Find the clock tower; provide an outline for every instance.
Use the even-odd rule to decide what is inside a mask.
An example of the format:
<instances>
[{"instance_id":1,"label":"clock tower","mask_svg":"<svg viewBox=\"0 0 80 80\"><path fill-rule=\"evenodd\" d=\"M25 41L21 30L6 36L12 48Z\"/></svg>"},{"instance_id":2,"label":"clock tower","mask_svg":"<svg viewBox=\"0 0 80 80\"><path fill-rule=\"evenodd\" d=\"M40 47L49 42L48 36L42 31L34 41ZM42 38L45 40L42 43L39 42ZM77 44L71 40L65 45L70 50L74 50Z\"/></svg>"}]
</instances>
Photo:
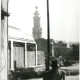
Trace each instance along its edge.
<instances>
[{"instance_id":1,"label":"clock tower","mask_svg":"<svg viewBox=\"0 0 80 80\"><path fill-rule=\"evenodd\" d=\"M33 37L35 40L38 39L42 38L42 28L40 26L40 19L38 11L38 7L36 5L36 8L33 19L34 21L33 33Z\"/></svg>"}]
</instances>

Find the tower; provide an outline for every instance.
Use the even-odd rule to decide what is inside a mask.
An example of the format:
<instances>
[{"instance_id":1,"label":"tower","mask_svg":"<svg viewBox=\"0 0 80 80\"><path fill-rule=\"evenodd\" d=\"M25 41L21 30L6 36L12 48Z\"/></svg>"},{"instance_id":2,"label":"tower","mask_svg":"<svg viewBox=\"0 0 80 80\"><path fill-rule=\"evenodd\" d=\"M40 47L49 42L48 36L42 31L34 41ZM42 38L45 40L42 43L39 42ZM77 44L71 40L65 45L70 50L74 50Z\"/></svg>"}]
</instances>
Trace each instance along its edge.
<instances>
[{"instance_id":1,"label":"tower","mask_svg":"<svg viewBox=\"0 0 80 80\"><path fill-rule=\"evenodd\" d=\"M34 21L33 34L34 39L37 40L35 39L40 39L42 36L42 28L40 26L40 19L39 14L37 9L39 8L37 6L36 8L33 19Z\"/></svg>"}]
</instances>

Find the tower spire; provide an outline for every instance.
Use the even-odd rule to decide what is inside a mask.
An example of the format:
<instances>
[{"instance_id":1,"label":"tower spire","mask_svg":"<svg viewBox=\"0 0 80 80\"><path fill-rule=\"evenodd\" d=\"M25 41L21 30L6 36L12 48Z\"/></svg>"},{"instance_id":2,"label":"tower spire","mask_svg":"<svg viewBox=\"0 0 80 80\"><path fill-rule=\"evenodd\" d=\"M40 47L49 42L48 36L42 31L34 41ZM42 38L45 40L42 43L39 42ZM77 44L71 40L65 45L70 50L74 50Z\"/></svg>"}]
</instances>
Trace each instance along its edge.
<instances>
[{"instance_id":1,"label":"tower spire","mask_svg":"<svg viewBox=\"0 0 80 80\"><path fill-rule=\"evenodd\" d=\"M38 9L37 5L35 8L36 8L34 15L37 16L39 15Z\"/></svg>"},{"instance_id":2,"label":"tower spire","mask_svg":"<svg viewBox=\"0 0 80 80\"><path fill-rule=\"evenodd\" d=\"M34 7L37 9L38 9L38 6Z\"/></svg>"}]
</instances>

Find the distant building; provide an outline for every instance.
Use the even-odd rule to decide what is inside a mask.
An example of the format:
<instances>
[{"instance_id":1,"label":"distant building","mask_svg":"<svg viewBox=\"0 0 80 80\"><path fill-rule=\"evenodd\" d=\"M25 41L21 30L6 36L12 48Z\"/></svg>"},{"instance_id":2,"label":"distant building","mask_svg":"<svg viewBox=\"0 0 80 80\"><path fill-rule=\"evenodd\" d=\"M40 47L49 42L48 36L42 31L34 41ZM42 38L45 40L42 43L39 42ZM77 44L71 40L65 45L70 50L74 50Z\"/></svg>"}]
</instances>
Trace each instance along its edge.
<instances>
[{"instance_id":1,"label":"distant building","mask_svg":"<svg viewBox=\"0 0 80 80\"><path fill-rule=\"evenodd\" d=\"M62 48L67 48L67 44L62 42L63 41L59 41L56 45L55 43L55 47Z\"/></svg>"},{"instance_id":2,"label":"distant building","mask_svg":"<svg viewBox=\"0 0 80 80\"><path fill-rule=\"evenodd\" d=\"M40 26L40 19L39 14L37 9L39 8L37 7L36 6L36 10L34 14L34 19L33 17L34 21L33 33L32 31L33 34L33 37L35 40L37 44L37 49L38 51L42 51L43 53L47 54L47 39L42 38L42 28ZM50 39L50 56L54 56L54 45L53 47L54 43L53 45L53 41L54 40Z\"/></svg>"},{"instance_id":3,"label":"distant building","mask_svg":"<svg viewBox=\"0 0 80 80\"><path fill-rule=\"evenodd\" d=\"M42 42L43 44L43 40L41 39L42 37L42 28L40 26L40 19L39 14L37 9L38 9L37 5L36 8L33 19L34 21L34 25L32 35L33 33L33 37L35 41L37 44L37 48L38 52L37 50L38 58L37 56L38 60L37 58L38 62L38 65L43 65L41 66L45 67L45 53L44 46L47 47L45 45L43 46ZM46 43L45 41L44 45L45 43ZM47 48L45 48L45 49L46 49Z\"/></svg>"},{"instance_id":4,"label":"distant building","mask_svg":"<svg viewBox=\"0 0 80 80\"><path fill-rule=\"evenodd\" d=\"M61 56L65 58L67 58L67 55L70 54L70 49L71 48L67 47L67 43L65 43L61 41L57 42L59 43L55 43L54 48L54 53L56 54L53 54L57 57Z\"/></svg>"},{"instance_id":5,"label":"distant building","mask_svg":"<svg viewBox=\"0 0 80 80\"><path fill-rule=\"evenodd\" d=\"M36 11L35 11L33 19L34 19L34 25L33 30L32 34L33 32L33 37L35 40L38 39L42 38L42 28L40 26L40 19L39 14L37 9L39 8L37 7L36 6Z\"/></svg>"},{"instance_id":6,"label":"distant building","mask_svg":"<svg viewBox=\"0 0 80 80\"><path fill-rule=\"evenodd\" d=\"M80 48L79 50L80 46L79 48L79 43L73 43L70 45L71 55L73 57L70 57L74 60L79 60L79 52Z\"/></svg>"},{"instance_id":7,"label":"distant building","mask_svg":"<svg viewBox=\"0 0 80 80\"><path fill-rule=\"evenodd\" d=\"M37 50L39 51L43 51L45 54L46 56L48 52L47 51L47 39L42 38L40 39L35 40L37 44ZM50 56L54 56L54 45L52 40L50 40L50 47L49 45L50 49Z\"/></svg>"}]
</instances>

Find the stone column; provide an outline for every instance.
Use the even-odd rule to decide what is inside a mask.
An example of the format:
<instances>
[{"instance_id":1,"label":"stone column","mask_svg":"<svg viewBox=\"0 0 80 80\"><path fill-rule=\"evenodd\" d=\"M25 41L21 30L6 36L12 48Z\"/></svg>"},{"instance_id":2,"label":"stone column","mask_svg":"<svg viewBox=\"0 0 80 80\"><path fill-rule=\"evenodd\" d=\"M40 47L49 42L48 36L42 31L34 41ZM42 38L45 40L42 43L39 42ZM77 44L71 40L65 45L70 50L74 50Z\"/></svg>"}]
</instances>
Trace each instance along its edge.
<instances>
[{"instance_id":1,"label":"stone column","mask_svg":"<svg viewBox=\"0 0 80 80\"><path fill-rule=\"evenodd\" d=\"M6 16L5 15L4 20L1 21L1 80L8 80L8 71L7 62L8 64L7 59L8 55L7 57L8 49L8 33L7 20L8 20Z\"/></svg>"},{"instance_id":2,"label":"stone column","mask_svg":"<svg viewBox=\"0 0 80 80\"><path fill-rule=\"evenodd\" d=\"M37 66L37 44L35 44L36 48L36 68Z\"/></svg>"},{"instance_id":3,"label":"stone column","mask_svg":"<svg viewBox=\"0 0 80 80\"><path fill-rule=\"evenodd\" d=\"M1 67L0 77L1 75L0 80L8 80L8 63L7 65L8 61L7 62L8 54L8 0L1 0L1 26L0 31L1 29L0 33L1 32L0 34L1 42L0 46L1 50L0 57L1 55L1 61L0 59L1 62L0 68Z\"/></svg>"},{"instance_id":4,"label":"stone column","mask_svg":"<svg viewBox=\"0 0 80 80\"><path fill-rule=\"evenodd\" d=\"M13 56L14 58L13 51L13 40L11 40L11 70L14 70L14 63Z\"/></svg>"},{"instance_id":5,"label":"stone column","mask_svg":"<svg viewBox=\"0 0 80 80\"><path fill-rule=\"evenodd\" d=\"M27 67L27 45L26 44L28 43L25 43L25 67Z\"/></svg>"}]
</instances>

